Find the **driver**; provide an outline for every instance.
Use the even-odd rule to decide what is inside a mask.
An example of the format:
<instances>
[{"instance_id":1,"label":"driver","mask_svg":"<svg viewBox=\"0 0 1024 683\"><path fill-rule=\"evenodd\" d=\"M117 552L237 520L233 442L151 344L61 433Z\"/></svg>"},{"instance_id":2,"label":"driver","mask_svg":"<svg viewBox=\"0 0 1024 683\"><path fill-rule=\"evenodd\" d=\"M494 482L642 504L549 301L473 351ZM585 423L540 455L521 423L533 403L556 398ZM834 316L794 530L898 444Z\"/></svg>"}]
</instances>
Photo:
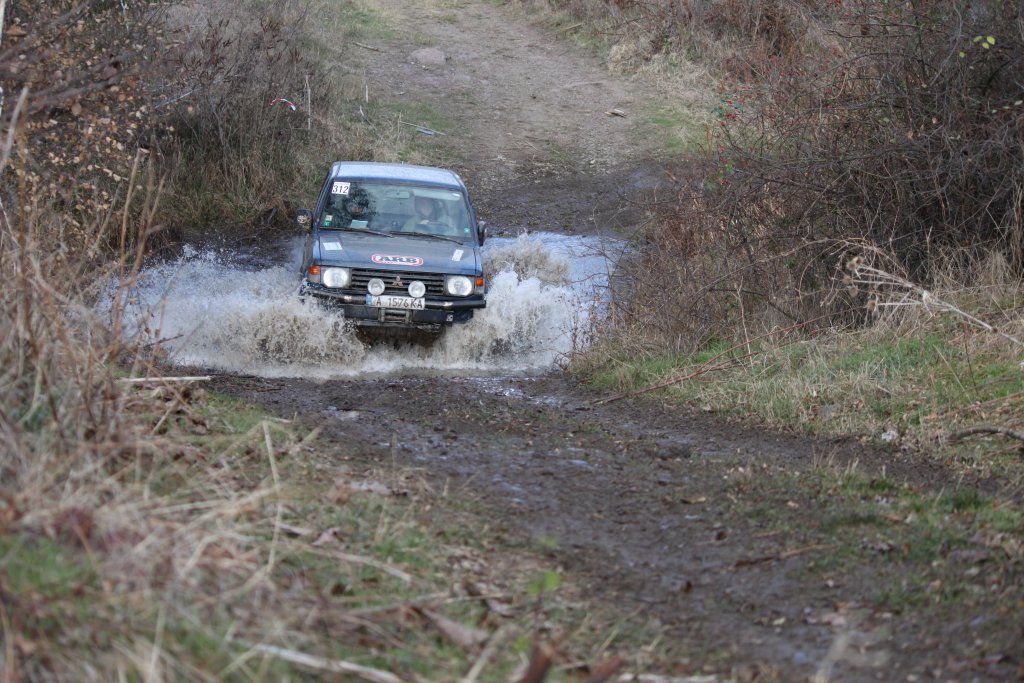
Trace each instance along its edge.
<instances>
[{"instance_id":1,"label":"driver","mask_svg":"<svg viewBox=\"0 0 1024 683\"><path fill-rule=\"evenodd\" d=\"M416 196L414 200L414 207L416 215L407 220L403 227L403 231L431 232L429 233L444 234L450 232L452 227L451 223L443 213L437 201L431 198L423 196Z\"/></svg>"},{"instance_id":2,"label":"driver","mask_svg":"<svg viewBox=\"0 0 1024 683\"><path fill-rule=\"evenodd\" d=\"M368 218L367 213L367 200L365 196L356 196L347 199L344 203L344 208L351 220L352 221L366 221Z\"/></svg>"}]
</instances>

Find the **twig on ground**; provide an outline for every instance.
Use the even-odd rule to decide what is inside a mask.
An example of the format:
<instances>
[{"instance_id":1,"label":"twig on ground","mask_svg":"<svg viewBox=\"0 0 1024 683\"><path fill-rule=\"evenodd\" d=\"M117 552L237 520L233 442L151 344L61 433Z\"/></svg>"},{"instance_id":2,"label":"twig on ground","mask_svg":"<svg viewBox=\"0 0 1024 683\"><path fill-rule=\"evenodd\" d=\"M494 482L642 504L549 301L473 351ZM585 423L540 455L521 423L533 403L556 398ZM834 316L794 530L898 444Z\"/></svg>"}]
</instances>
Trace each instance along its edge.
<instances>
[{"instance_id":1,"label":"twig on ground","mask_svg":"<svg viewBox=\"0 0 1024 683\"><path fill-rule=\"evenodd\" d=\"M719 679L716 675L701 675L681 677L672 677L655 674L639 674L627 673L620 676L615 683L718 683Z\"/></svg>"},{"instance_id":2,"label":"twig on ground","mask_svg":"<svg viewBox=\"0 0 1024 683\"><path fill-rule=\"evenodd\" d=\"M594 401L594 405L602 405L626 398L653 392L697 377L708 373L732 368L740 361L755 355L760 352L751 352L716 365L700 364L696 370L683 376L675 377L657 384Z\"/></svg>"},{"instance_id":3,"label":"twig on ground","mask_svg":"<svg viewBox=\"0 0 1024 683\"><path fill-rule=\"evenodd\" d=\"M159 383L178 382L209 381L213 377L208 375L206 376L181 376L171 377L157 376L133 378L122 378L117 381L126 384Z\"/></svg>"},{"instance_id":4,"label":"twig on ground","mask_svg":"<svg viewBox=\"0 0 1024 683\"><path fill-rule=\"evenodd\" d=\"M424 132L430 135L446 135L445 133L438 131L422 125L403 121L399 121L400 124L414 127L420 132Z\"/></svg>"},{"instance_id":5,"label":"twig on ground","mask_svg":"<svg viewBox=\"0 0 1024 683\"><path fill-rule=\"evenodd\" d=\"M327 553L349 563L356 564L360 564L374 568L384 572L398 579L404 583L409 584L413 583L413 578L410 574L372 558L341 552L329 552Z\"/></svg>"},{"instance_id":6,"label":"twig on ground","mask_svg":"<svg viewBox=\"0 0 1024 683\"><path fill-rule=\"evenodd\" d=\"M816 544L774 554L750 558L742 558L736 561L732 566L734 568L740 568L750 566L757 564L787 559L828 547L827 545L821 544Z\"/></svg>"},{"instance_id":7,"label":"twig on ground","mask_svg":"<svg viewBox=\"0 0 1024 683\"><path fill-rule=\"evenodd\" d=\"M450 642L468 652L476 652L478 648L490 639L490 634L480 629L463 624L425 607L412 607L413 611L425 618L434 628Z\"/></svg>"},{"instance_id":8,"label":"twig on ground","mask_svg":"<svg viewBox=\"0 0 1024 683\"><path fill-rule=\"evenodd\" d=\"M563 33L567 33L583 26L583 22L577 22L577 23L558 29L555 33L555 35L559 35Z\"/></svg>"},{"instance_id":9,"label":"twig on ground","mask_svg":"<svg viewBox=\"0 0 1024 683\"><path fill-rule=\"evenodd\" d=\"M326 672L352 675L374 683L402 683L402 679L389 672L356 664L343 660L332 660L285 648L264 644L257 644L253 648L260 652L297 665Z\"/></svg>"},{"instance_id":10,"label":"twig on ground","mask_svg":"<svg viewBox=\"0 0 1024 683\"><path fill-rule=\"evenodd\" d=\"M385 52L383 49L376 47L357 42L353 41L353 45L369 50L377 52Z\"/></svg>"},{"instance_id":11,"label":"twig on ground","mask_svg":"<svg viewBox=\"0 0 1024 683\"><path fill-rule=\"evenodd\" d=\"M968 436L978 434L997 434L1024 441L1024 432L1005 427L984 425L980 425L952 432L949 437L949 441L957 441Z\"/></svg>"},{"instance_id":12,"label":"twig on ground","mask_svg":"<svg viewBox=\"0 0 1024 683\"><path fill-rule=\"evenodd\" d=\"M490 659L493 657L497 650L508 638L516 630L514 625L510 624L506 624L493 634L471 668L462 679L460 683L475 683L477 679Z\"/></svg>"}]
</instances>

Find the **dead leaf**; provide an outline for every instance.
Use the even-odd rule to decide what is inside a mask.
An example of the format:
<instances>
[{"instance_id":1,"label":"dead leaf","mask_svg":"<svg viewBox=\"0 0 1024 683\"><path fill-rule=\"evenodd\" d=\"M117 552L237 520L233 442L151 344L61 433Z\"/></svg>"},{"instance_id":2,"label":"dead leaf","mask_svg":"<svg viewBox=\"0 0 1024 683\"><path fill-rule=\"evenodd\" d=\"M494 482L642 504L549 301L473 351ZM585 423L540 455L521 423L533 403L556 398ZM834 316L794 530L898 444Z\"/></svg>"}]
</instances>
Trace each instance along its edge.
<instances>
[{"instance_id":1,"label":"dead leaf","mask_svg":"<svg viewBox=\"0 0 1024 683\"><path fill-rule=\"evenodd\" d=\"M519 676L515 676L516 683L540 683L544 681L553 664L554 652L553 648L549 645L544 643L536 643L533 648L530 661L524 671Z\"/></svg>"},{"instance_id":2,"label":"dead leaf","mask_svg":"<svg viewBox=\"0 0 1024 683\"><path fill-rule=\"evenodd\" d=\"M311 546L319 547L338 540L339 527L332 527L325 530L312 542Z\"/></svg>"},{"instance_id":3,"label":"dead leaf","mask_svg":"<svg viewBox=\"0 0 1024 683\"><path fill-rule=\"evenodd\" d=\"M17 25L13 25L6 30L6 36L14 38L19 38L27 36L28 34L23 28Z\"/></svg>"},{"instance_id":4,"label":"dead leaf","mask_svg":"<svg viewBox=\"0 0 1024 683\"><path fill-rule=\"evenodd\" d=\"M615 655L596 667L587 678L585 683L603 683L609 679L625 662L625 658L621 655Z\"/></svg>"},{"instance_id":5,"label":"dead leaf","mask_svg":"<svg viewBox=\"0 0 1024 683\"><path fill-rule=\"evenodd\" d=\"M679 499L682 504L692 505L704 503L708 500L706 496L698 496L694 497L686 497Z\"/></svg>"},{"instance_id":6,"label":"dead leaf","mask_svg":"<svg viewBox=\"0 0 1024 683\"><path fill-rule=\"evenodd\" d=\"M373 493L384 496L388 496L392 495L392 491L385 485L379 482L373 481L366 481L362 482L355 482L350 485L350 489L353 491L366 492Z\"/></svg>"},{"instance_id":7,"label":"dead leaf","mask_svg":"<svg viewBox=\"0 0 1024 683\"><path fill-rule=\"evenodd\" d=\"M620 109L614 108L606 112L606 115L611 116L618 117L622 117L624 118L628 116L626 112Z\"/></svg>"},{"instance_id":8,"label":"dead leaf","mask_svg":"<svg viewBox=\"0 0 1024 683\"><path fill-rule=\"evenodd\" d=\"M13 498L5 495L0 497L0 535L6 534L14 524L21 516L21 514L17 507Z\"/></svg>"},{"instance_id":9,"label":"dead leaf","mask_svg":"<svg viewBox=\"0 0 1024 683\"><path fill-rule=\"evenodd\" d=\"M479 629L457 622L431 610L416 607L416 611L429 621L444 637L457 646L469 652L475 651L489 639L490 634Z\"/></svg>"},{"instance_id":10,"label":"dead leaf","mask_svg":"<svg viewBox=\"0 0 1024 683\"><path fill-rule=\"evenodd\" d=\"M984 562L990 560L990 555L986 550L972 549L958 549L952 551L948 554L949 559L975 564Z\"/></svg>"},{"instance_id":11,"label":"dead leaf","mask_svg":"<svg viewBox=\"0 0 1024 683\"><path fill-rule=\"evenodd\" d=\"M311 535L313 531L309 529L292 525L284 522L279 522L277 527L288 535L296 537L302 537Z\"/></svg>"},{"instance_id":12,"label":"dead leaf","mask_svg":"<svg viewBox=\"0 0 1024 683\"><path fill-rule=\"evenodd\" d=\"M818 624L831 626L834 628L844 627L847 622L845 615L839 612L827 612L816 616L808 616L806 620L807 624Z\"/></svg>"},{"instance_id":13,"label":"dead leaf","mask_svg":"<svg viewBox=\"0 0 1024 683\"><path fill-rule=\"evenodd\" d=\"M28 639L20 635L16 635L14 639L14 644L20 654L26 657L30 657L38 651L38 644L34 641Z\"/></svg>"},{"instance_id":14,"label":"dead leaf","mask_svg":"<svg viewBox=\"0 0 1024 683\"><path fill-rule=\"evenodd\" d=\"M337 481L331 489L328 495L329 500L340 506L345 506L348 502L351 495L351 489L348 484L342 481Z\"/></svg>"},{"instance_id":15,"label":"dead leaf","mask_svg":"<svg viewBox=\"0 0 1024 683\"><path fill-rule=\"evenodd\" d=\"M488 611L502 617L512 617L515 612L512 606L506 598L498 597L499 591L490 585L479 583L470 579L463 580L463 585L470 596L477 597L483 601Z\"/></svg>"},{"instance_id":16,"label":"dead leaf","mask_svg":"<svg viewBox=\"0 0 1024 683\"><path fill-rule=\"evenodd\" d=\"M92 511L79 507L64 509L59 515L56 521L56 529L60 534L83 543L88 543L91 538L94 520Z\"/></svg>"}]
</instances>

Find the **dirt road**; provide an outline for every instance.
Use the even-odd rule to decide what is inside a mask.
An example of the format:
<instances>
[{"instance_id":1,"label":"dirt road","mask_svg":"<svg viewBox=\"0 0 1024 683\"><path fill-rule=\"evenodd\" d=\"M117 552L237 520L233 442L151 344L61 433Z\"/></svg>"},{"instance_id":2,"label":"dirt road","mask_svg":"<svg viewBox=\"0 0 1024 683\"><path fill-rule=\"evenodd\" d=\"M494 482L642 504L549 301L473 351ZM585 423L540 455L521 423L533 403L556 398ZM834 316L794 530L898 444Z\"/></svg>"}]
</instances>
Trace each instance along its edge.
<instances>
[{"instance_id":1,"label":"dirt road","mask_svg":"<svg viewBox=\"0 0 1024 683\"><path fill-rule=\"evenodd\" d=\"M413 375L377 373L364 378L316 380L222 375L213 383L216 389L326 428L346 457L371 466L420 467L430 477L470 491L490 513L496 532L542 539L556 561L577 576L594 600L647 614L689 655L687 667L741 680L896 681L930 679L937 671L942 680L1002 680L1010 671L1000 659L985 663L974 639L962 635L971 610L949 605L909 617L879 602L878 593L892 567L879 549L879 561L848 567L832 556L836 551L820 521L834 511L833 502L815 489L776 486L783 476L841 471L855 461L866 479L884 471L886 480L927 491L950 483L943 469L847 445L763 433L708 416L682 413L650 400L633 399L602 405L557 374L418 372ZM391 30L365 48L350 48L349 72L363 72L373 95L407 111L430 115L440 135L419 134L464 175L492 231L516 234L526 229L585 235L625 227L643 219L641 198L665 178L655 149L647 148L639 113L654 95L637 83L613 77L603 67L512 10L483 2L372 0L371 5ZM615 108L628 116L606 115Z\"/></svg>"}]
</instances>

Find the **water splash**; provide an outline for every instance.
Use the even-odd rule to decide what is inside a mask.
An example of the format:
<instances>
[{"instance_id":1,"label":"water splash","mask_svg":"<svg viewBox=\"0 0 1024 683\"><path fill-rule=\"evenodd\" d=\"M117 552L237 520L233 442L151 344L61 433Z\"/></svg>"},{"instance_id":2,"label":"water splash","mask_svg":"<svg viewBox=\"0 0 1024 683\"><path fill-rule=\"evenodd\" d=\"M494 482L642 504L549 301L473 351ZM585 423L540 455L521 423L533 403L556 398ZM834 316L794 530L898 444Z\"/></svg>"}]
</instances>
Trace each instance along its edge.
<instances>
[{"instance_id":1,"label":"water splash","mask_svg":"<svg viewBox=\"0 0 1024 683\"><path fill-rule=\"evenodd\" d=\"M417 371L483 374L545 371L586 342L587 332L605 287L609 265L600 239L540 233L513 239L491 238L484 251L489 287L487 308L476 312L471 322L451 327L431 346L366 345L341 315L313 304L302 304L297 297L299 250L289 244L292 264L260 267L234 255L188 249L176 260L145 268L127 298L126 317L127 328L143 342L159 342L171 363L271 377L303 376L324 378Z\"/></svg>"}]
</instances>

